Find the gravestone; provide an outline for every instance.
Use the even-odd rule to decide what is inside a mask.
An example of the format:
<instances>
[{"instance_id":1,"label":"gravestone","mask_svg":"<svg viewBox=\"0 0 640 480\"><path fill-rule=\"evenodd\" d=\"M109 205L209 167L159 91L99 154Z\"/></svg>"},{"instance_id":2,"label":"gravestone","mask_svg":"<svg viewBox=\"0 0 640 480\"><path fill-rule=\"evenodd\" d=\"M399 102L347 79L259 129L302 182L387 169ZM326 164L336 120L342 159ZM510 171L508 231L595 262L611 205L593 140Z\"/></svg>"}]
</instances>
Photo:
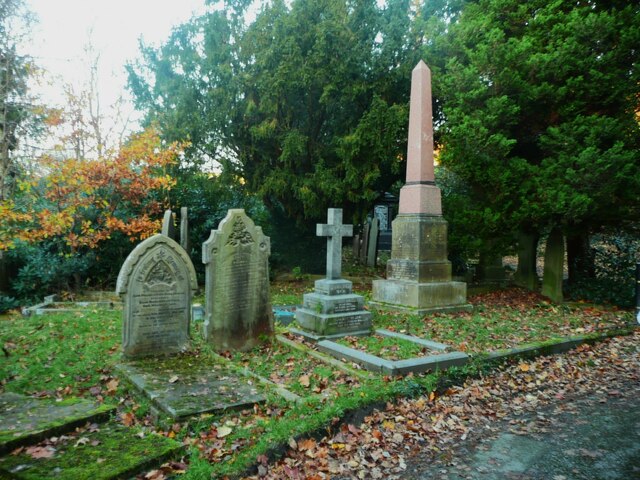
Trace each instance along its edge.
<instances>
[{"instance_id":1,"label":"gravestone","mask_svg":"<svg viewBox=\"0 0 640 480\"><path fill-rule=\"evenodd\" d=\"M181 207L180 220L180 244L183 248L189 255L190 252L190 247L188 225L188 207Z\"/></svg>"},{"instance_id":2,"label":"gravestone","mask_svg":"<svg viewBox=\"0 0 640 480\"><path fill-rule=\"evenodd\" d=\"M544 259L544 268L542 290L542 294L548 297L553 301L559 303L563 301L563 290L562 292L565 252L564 237L562 231L556 227L551 230L547 240Z\"/></svg>"},{"instance_id":3,"label":"gravestone","mask_svg":"<svg viewBox=\"0 0 640 480\"><path fill-rule=\"evenodd\" d=\"M259 344L265 337L273 334L273 317L270 302L268 260L270 253L270 239L263 234L261 227L257 227L242 209L231 209L221 222L217 230L212 230L210 237L203 245L202 253L206 271L206 297L204 331L205 338L212 344L217 351L238 350L248 350Z\"/></svg>"},{"instance_id":4,"label":"gravestone","mask_svg":"<svg viewBox=\"0 0 640 480\"><path fill-rule=\"evenodd\" d=\"M176 236L175 221L173 213L171 210L166 210L164 214L161 232L161 234L166 236L175 241Z\"/></svg>"},{"instance_id":5,"label":"gravestone","mask_svg":"<svg viewBox=\"0 0 640 480\"><path fill-rule=\"evenodd\" d=\"M371 223L371 226L369 232L368 250L367 257L367 266L372 267L376 267L378 249L379 227L379 221L377 217L374 217Z\"/></svg>"},{"instance_id":6,"label":"gravestone","mask_svg":"<svg viewBox=\"0 0 640 480\"><path fill-rule=\"evenodd\" d=\"M328 209L328 224L317 224L317 236L327 236L327 257L326 278L315 282L315 292L303 295L303 307L296 310L296 319L301 327L305 330L311 332L319 337L369 334L371 329L371 313L364 310L364 297L352 293L352 282L341 278L342 242L343 237L352 235L353 231L352 225L342 225L342 209Z\"/></svg>"},{"instance_id":7,"label":"gravestone","mask_svg":"<svg viewBox=\"0 0 640 480\"><path fill-rule=\"evenodd\" d=\"M406 181L400 192L399 213L392 225L392 247L391 258L387 264L387 280L373 280L371 305L385 309L407 311L419 314L435 311L468 310L472 307L466 302L466 283L452 281L451 264L447 258L447 223L442 214L440 189L435 185L434 169L431 82L431 71L421 60L412 72Z\"/></svg>"},{"instance_id":8,"label":"gravestone","mask_svg":"<svg viewBox=\"0 0 640 480\"><path fill-rule=\"evenodd\" d=\"M353 250L353 258L357 261L359 258L360 250L361 238L360 234L357 234L353 236L352 246Z\"/></svg>"},{"instance_id":9,"label":"gravestone","mask_svg":"<svg viewBox=\"0 0 640 480\"><path fill-rule=\"evenodd\" d=\"M140 243L129 255L122 266L117 280L116 291L123 300L123 353L126 358L135 358L173 354L186 350L189 345L189 330L192 294L197 287L196 273L190 259L180 245L166 235L155 235Z\"/></svg>"},{"instance_id":10,"label":"gravestone","mask_svg":"<svg viewBox=\"0 0 640 480\"><path fill-rule=\"evenodd\" d=\"M359 259L361 264L366 264L367 260L368 250L369 238L370 228L370 224L367 220L363 227L362 240Z\"/></svg>"}]
</instances>

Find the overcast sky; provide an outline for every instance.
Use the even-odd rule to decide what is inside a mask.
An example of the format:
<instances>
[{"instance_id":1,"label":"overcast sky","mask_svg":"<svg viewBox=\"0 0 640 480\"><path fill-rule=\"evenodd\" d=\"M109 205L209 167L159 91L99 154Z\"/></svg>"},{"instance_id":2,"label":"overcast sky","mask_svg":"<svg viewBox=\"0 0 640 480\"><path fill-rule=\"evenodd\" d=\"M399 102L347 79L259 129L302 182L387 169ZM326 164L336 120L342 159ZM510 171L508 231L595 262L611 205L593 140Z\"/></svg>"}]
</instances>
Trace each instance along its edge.
<instances>
[{"instance_id":1,"label":"overcast sky","mask_svg":"<svg viewBox=\"0 0 640 480\"><path fill-rule=\"evenodd\" d=\"M172 27L188 20L195 13L202 13L205 9L203 0L26 0L27 5L37 18L27 45L22 50L34 58L36 65L46 70L56 79L52 85L38 87L45 103L58 104L62 101L60 82L71 83L79 87L88 77L87 64L83 62L85 46L90 38L96 50L100 54L99 73L99 87L102 104L106 107L125 91L126 79L124 64L137 56L139 39L143 38L146 44L158 44L168 37Z\"/></svg>"}]
</instances>

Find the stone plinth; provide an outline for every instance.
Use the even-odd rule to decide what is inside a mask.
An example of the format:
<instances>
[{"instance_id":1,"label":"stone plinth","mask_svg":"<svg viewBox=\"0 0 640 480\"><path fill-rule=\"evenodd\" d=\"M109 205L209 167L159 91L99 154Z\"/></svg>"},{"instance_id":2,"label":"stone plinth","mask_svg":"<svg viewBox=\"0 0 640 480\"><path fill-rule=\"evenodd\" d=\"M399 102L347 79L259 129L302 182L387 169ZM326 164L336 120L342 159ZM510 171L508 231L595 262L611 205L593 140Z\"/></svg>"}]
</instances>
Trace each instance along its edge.
<instances>
[{"instance_id":1,"label":"stone plinth","mask_svg":"<svg viewBox=\"0 0 640 480\"><path fill-rule=\"evenodd\" d=\"M374 307L410 311L421 314L433 311L454 311L471 309L466 302L466 283L451 281L451 265L447 258L447 223L443 217L420 214L401 214L393 221L392 256L387 265L387 280L377 280L373 282L372 299L371 303Z\"/></svg>"},{"instance_id":2,"label":"stone plinth","mask_svg":"<svg viewBox=\"0 0 640 480\"><path fill-rule=\"evenodd\" d=\"M317 236L327 236L327 278L315 282L315 291L304 295L302 308L296 309L296 320L303 329L318 337L368 334L371 329L371 313L365 310L363 297L352 293L352 282L340 278L341 268L342 237L352 235L352 225L342 225L342 209L328 209L328 224L317 225Z\"/></svg>"},{"instance_id":3,"label":"stone plinth","mask_svg":"<svg viewBox=\"0 0 640 480\"><path fill-rule=\"evenodd\" d=\"M368 334L371 329L371 313L364 310L364 298L359 295L353 294L351 288L351 282L344 280L328 280L324 279L315 282L315 292L305 294L303 298L303 307L296 310L296 320L303 329L310 331L320 336L331 336L339 334L349 335Z\"/></svg>"}]
</instances>

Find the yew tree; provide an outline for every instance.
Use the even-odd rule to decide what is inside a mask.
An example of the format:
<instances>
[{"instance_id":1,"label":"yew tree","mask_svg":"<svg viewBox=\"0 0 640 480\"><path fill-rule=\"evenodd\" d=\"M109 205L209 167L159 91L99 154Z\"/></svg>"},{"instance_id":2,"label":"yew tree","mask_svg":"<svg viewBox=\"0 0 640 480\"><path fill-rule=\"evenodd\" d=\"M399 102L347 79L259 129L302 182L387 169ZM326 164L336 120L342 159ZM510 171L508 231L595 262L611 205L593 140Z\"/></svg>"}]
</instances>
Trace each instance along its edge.
<instances>
[{"instance_id":1,"label":"yew tree","mask_svg":"<svg viewBox=\"0 0 640 480\"><path fill-rule=\"evenodd\" d=\"M573 2L555 1L481 0L467 3L460 16L448 26L436 47L447 53L448 59L440 75L435 77L444 112L442 163L468 184L475 208L471 214L485 238L499 237L505 232L519 235L523 248L521 259L535 260L535 247L539 236L549 231L569 236L570 264L581 253L589 234L610 227L623 228L640 218L637 198L640 187L640 131L637 114L640 95L640 6L639 2L590 0Z\"/></svg>"},{"instance_id":2,"label":"yew tree","mask_svg":"<svg viewBox=\"0 0 640 480\"><path fill-rule=\"evenodd\" d=\"M227 10L209 13L178 27L164 45L157 49L144 48L142 62L129 67L131 87L139 107L147 112L149 120L157 121L165 138L172 140L188 138L191 144L184 161L197 165L198 161L214 160L243 178L250 190L256 193L270 206L283 205L290 218L322 217L327 206L342 206L359 217L367 212L374 200L400 178L404 170L410 70L417 62L422 37L412 21L414 14L409 0L391 0L382 5L375 0L295 0L291 2L265 2L254 20L247 24L239 20L244 12L242 2L227 2Z\"/></svg>"}]
</instances>

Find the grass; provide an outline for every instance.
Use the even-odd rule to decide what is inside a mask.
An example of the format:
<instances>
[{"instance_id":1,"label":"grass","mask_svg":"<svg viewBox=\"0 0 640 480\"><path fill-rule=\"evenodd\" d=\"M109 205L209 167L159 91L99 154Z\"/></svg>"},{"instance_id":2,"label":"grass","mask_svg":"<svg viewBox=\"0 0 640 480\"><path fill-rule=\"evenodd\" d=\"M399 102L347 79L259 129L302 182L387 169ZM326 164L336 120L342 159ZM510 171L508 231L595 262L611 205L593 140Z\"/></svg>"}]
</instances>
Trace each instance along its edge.
<instances>
[{"instance_id":1,"label":"grass","mask_svg":"<svg viewBox=\"0 0 640 480\"><path fill-rule=\"evenodd\" d=\"M349 347L392 361L416 358L434 353L423 346L404 339L381 336L382 335L372 335L367 337L355 337L351 336L336 340L336 343Z\"/></svg>"},{"instance_id":2,"label":"grass","mask_svg":"<svg viewBox=\"0 0 640 480\"><path fill-rule=\"evenodd\" d=\"M119 403L117 422L154 429L162 436L176 439L189 446L187 457L190 467L182 478L195 479L237 475L255 463L257 457L276 450L290 438L314 433L326 428L347 412L370 404L434 389L439 377L435 375L417 375L409 378L391 379L373 375L365 379L345 373L304 353L275 341L248 352L229 355L227 360L239 370L247 369L303 397L300 403L287 402L270 392L265 403L249 409L202 416L178 424L165 420L153 427L147 402L114 375L114 365L120 361L121 312L109 310L86 310L82 312L54 313L26 318L16 315L0 318L0 341L6 353L0 364L1 390L65 400L74 396ZM420 316L405 314L374 313L374 326L432 339L472 353L493 350L575 334L588 333L633 322L632 312L585 305L551 305L538 296L516 291L508 293L491 293L472 298L474 312L457 314ZM369 352L392 359L419 356L422 347L410 342L373 336L366 340L358 339ZM271 287L273 304L301 304L303 292L313 289L310 282L278 282ZM214 359L215 355L193 329L193 348L203 357ZM231 432L220 437L221 429L227 429Z\"/></svg>"}]
</instances>

